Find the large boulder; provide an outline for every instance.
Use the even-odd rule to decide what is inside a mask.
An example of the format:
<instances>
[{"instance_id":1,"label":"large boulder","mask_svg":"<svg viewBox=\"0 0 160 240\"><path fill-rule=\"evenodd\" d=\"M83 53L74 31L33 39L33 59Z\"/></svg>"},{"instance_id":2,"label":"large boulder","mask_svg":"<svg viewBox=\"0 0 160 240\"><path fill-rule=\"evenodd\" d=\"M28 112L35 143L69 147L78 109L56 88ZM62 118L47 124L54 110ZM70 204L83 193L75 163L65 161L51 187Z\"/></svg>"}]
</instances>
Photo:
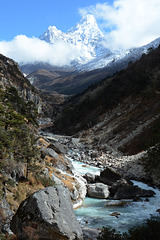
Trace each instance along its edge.
<instances>
[{"instance_id":1,"label":"large boulder","mask_svg":"<svg viewBox=\"0 0 160 240\"><path fill-rule=\"evenodd\" d=\"M67 240L67 239L71 240L75 239L78 240L82 240L83 238L82 232L81 228L78 223L72 206L69 190L61 185L58 185L54 187L48 187L37 192L32 195L20 204L20 206L17 212L13 218L11 222L11 230L17 235L18 239L29 240L34 240L32 239L41 240Z\"/></svg>"},{"instance_id":2,"label":"large boulder","mask_svg":"<svg viewBox=\"0 0 160 240\"><path fill-rule=\"evenodd\" d=\"M105 170L103 170L100 174L100 178L99 176L100 181L104 183L104 184L111 185L116 182L116 181L121 179L121 175L112 168L108 167L106 167Z\"/></svg>"},{"instance_id":3,"label":"large boulder","mask_svg":"<svg viewBox=\"0 0 160 240\"><path fill-rule=\"evenodd\" d=\"M108 186L102 183L96 183L94 184L88 184L87 189L87 193L88 197L103 199L105 199L109 197L109 193Z\"/></svg>"},{"instance_id":4,"label":"large boulder","mask_svg":"<svg viewBox=\"0 0 160 240\"><path fill-rule=\"evenodd\" d=\"M119 187L117 191L114 196L114 199L132 199L136 197L150 197L154 196L155 193L151 190L148 190L142 189L137 186L133 186L128 184L126 184L119 186Z\"/></svg>"},{"instance_id":5,"label":"large boulder","mask_svg":"<svg viewBox=\"0 0 160 240\"><path fill-rule=\"evenodd\" d=\"M123 179L123 178L119 180L118 180L110 186L109 191L110 189L110 197L114 197L115 194L119 188L120 187L126 185L133 185L133 183L129 180Z\"/></svg>"}]
</instances>

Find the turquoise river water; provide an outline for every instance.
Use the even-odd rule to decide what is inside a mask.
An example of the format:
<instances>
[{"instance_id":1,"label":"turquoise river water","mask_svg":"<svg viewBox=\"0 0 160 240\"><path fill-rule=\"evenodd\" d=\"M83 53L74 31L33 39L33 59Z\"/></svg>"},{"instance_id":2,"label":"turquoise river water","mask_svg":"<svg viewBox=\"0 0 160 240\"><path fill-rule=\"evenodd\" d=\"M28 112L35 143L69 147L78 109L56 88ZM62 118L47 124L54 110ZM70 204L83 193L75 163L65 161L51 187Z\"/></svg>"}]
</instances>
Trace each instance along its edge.
<instances>
[{"instance_id":1,"label":"turquoise river water","mask_svg":"<svg viewBox=\"0 0 160 240\"><path fill-rule=\"evenodd\" d=\"M159 213L155 211L160 208L160 190L152 188L141 182L133 181L134 184L142 188L147 189L151 189L156 193L154 197L150 198L148 203L144 198L139 202L134 202L131 200L122 200L126 202L125 206L118 207L120 206L106 206L109 201L111 202L111 200L103 199L98 199L90 198L86 197L83 204L79 208L75 210L76 216L81 225L92 228L100 228L107 225L112 227L116 229L121 232L126 231L131 227L139 223L142 223L143 219L150 218L151 215L157 216ZM84 174L87 172L98 174L100 173L100 169L96 167L90 166L86 167L86 164L79 162L73 160L73 164L75 168L80 174ZM114 212L117 212L121 214L117 217L110 215ZM116 200L112 200L114 204Z\"/></svg>"}]
</instances>

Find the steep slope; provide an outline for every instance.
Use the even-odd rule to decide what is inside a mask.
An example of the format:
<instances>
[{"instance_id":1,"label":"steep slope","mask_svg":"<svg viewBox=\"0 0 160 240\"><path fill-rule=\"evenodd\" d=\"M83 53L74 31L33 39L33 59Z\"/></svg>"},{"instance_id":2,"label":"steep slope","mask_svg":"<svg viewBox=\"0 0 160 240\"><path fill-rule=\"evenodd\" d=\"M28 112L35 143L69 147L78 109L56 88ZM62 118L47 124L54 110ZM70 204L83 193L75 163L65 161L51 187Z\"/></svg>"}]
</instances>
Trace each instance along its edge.
<instances>
[{"instance_id":1,"label":"steep slope","mask_svg":"<svg viewBox=\"0 0 160 240\"><path fill-rule=\"evenodd\" d=\"M4 56L0 54L0 86L5 90L8 86L11 87L11 86L17 89L18 93L23 99L25 102L32 101L38 108L38 112L40 115L48 117L52 115L54 106L64 101L64 97L56 94L54 97L53 93L51 96L47 95L47 96L38 91L30 82L27 78L26 79L20 70L18 64L11 59Z\"/></svg>"},{"instance_id":2,"label":"steep slope","mask_svg":"<svg viewBox=\"0 0 160 240\"><path fill-rule=\"evenodd\" d=\"M110 54L106 54L105 51L103 56L98 56L92 60L87 63L80 66L77 66L78 70L83 71L90 71L94 69L101 69L105 67L108 68L112 69L112 71L117 72L114 70L114 66L116 65L118 71L127 67L128 63L133 62L134 62L140 58L143 54L147 54L151 49L153 49L157 48L160 44L160 38L158 38L153 41L149 43L148 44L137 48L125 49L118 49L112 50L112 53Z\"/></svg>"},{"instance_id":3,"label":"steep slope","mask_svg":"<svg viewBox=\"0 0 160 240\"><path fill-rule=\"evenodd\" d=\"M160 111L160 77L160 48L153 50L147 55L143 55L141 59L135 63L129 65L127 69L116 74L112 77L104 80L99 83L92 86L89 89L73 98L66 104L62 113L62 117L55 122L55 127L52 131L62 131L66 134L74 134L81 130L87 129L81 136L96 146L112 147L125 153L134 154L146 149L150 146L158 141L159 137L158 131L160 130Z\"/></svg>"},{"instance_id":4,"label":"steep slope","mask_svg":"<svg viewBox=\"0 0 160 240\"><path fill-rule=\"evenodd\" d=\"M39 38L40 40L45 41L50 45L54 45L59 43L66 46L67 48L72 49L73 55L66 65L62 66L53 66L46 62L42 62L40 61L33 64L22 64L21 69L27 76L27 77L36 88L46 92L56 92L60 94L70 95L74 95L86 89L90 85L101 80L103 78L110 76L116 72L126 68L131 63L139 59L143 54L147 54L152 49L157 48L160 44L160 38L159 38L148 44L139 48L123 49L109 49L104 45L105 39L103 34L99 28L95 18L93 15L87 15L74 27L65 33L59 30L54 26L50 26Z\"/></svg>"},{"instance_id":5,"label":"steep slope","mask_svg":"<svg viewBox=\"0 0 160 240\"><path fill-rule=\"evenodd\" d=\"M38 89L44 92L54 93L55 92L66 95L74 95L81 92L94 83L99 81L103 78L111 74L111 71L107 71L106 69L100 70L94 70L87 72L82 72L80 73L76 71L72 72L58 71L48 71L44 69L40 69L28 75L27 76L27 77L34 86Z\"/></svg>"},{"instance_id":6,"label":"steep slope","mask_svg":"<svg viewBox=\"0 0 160 240\"><path fill-rule=\"evenodd\" d=\"M69 158L67 158L65 154L67 149L55 140L51 142L46 138L39 135L38 116L38 106L42 117L51 116L51 109L53 112L53 104L50 106L50 98L46 95L40 94L21 73L17 64L12 60L4 56L0 55L0 238L7 239L17 239L17 236L9 236L10 230L10 221L14 214L17 210L21 202L33 193L48 186L53 186L56 184L66 186L73 203L76 207L82 204L86 193L85 182L78 174L74 172L72 164ZM44 107L44 113L42 107Z\"/></svg>"},{"instance_id":7,"label":"steep slope","mask_svg":"<svg viewBox=\"0 0 160 240\"><path fill-rule=\"evenodd\" d=\"M100 57L99 59L93 60L86 64L83 64L83 72L80 66L78 67L80 71L73 71L73 69L69 69L65 68L61 69L57 69L53 67L45 71L45 66L43 70L41 68L41 75L40 73L40 69L28 75L27 77L33 84L37 88L43 91L52 92L56 91L61 94L70 95L74 95L83 91L90 85L101 80L102 79L112 75L116 72L121 70L127 68L128 65L137 60L145 53L145 54L149 53L152 49L154 49L158 47L160 43L160 39L156 39L156 40L149 44L143 47L126 51L121 51L121 53L117 52L109 56ZM95 69L95 64L100 69ZM45 72L45 74L42 74L42 71Z\"/></svg>"}]
</instances>

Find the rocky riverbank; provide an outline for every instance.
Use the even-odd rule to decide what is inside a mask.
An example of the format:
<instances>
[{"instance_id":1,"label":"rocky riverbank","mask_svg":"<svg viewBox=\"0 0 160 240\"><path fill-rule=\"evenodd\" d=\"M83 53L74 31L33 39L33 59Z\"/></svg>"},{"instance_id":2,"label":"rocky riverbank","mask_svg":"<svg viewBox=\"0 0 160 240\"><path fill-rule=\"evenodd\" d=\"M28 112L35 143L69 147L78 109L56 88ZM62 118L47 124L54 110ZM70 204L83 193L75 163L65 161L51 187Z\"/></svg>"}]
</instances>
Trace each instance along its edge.
<instances>
[{"instance_id":1,"label":"rocky riverbank","mask_svg":"<svg viewBox=\"0 0 160 240\"><path fill-rule=\"evenodd\" d=\"M102 198L106 198L110 197L114 199L133 199L137 197L150 197L155 194L152 192L146 192L134 186L130 181L130 179L134 180L143 181L148 181L149 183L149 178L147 174L144 169L141 159L144 154L144 152L131 156L121 156L117 153L115 151L111 152L105 152L105 153L101 150L95 149L91 149L91 145L85 145L81 142L79 138L74 138L66 136L55 135L51 134L47 134L46 138L50 141L52 145L54 142L54 146L58 145L60 150L64 152L68 159L79 161L85 163L83 167L88 167L85 164L96 166L102 169L99 177L92 174L87 174L81 178L82 184L80 183L81 187L79 187L79 194L81 201L78 201L78 204L75 203L74 207L78 207L82 202L85 196L86 192L86 185L87 187L87 194L89 197ZM71 194L72 199L74 203L75 193ZM76 171L72 169L72 173L74 172L76 177ZM85 183L83 179L83 178L87 179ZM65 152L63 149L65 146Z\"/></svg>"},{"instance_id":2,"label":"rocky riverbank","mask_svg":"<svg viewBox=\"0 0 160 240\"><path fill-rule=\"evenodd\" d=\"M123 177L140 181L145 181L143 182L151 183L151 180L144 168L144 166L142 162L142 158L145 154L146 152L144 151L139 153L135 155L128 156L122 155L122 153L115 151L114 148L108 147L108 149L99 149L98 145L97 147L87 143L80 138L73 138L69 136L64 136L54 135L50 134L47 138L51 140L52 138L59 142L61 144L67 146L68 149L67 156L72 159L75 160L94 166L98 167L102 169L106 167L106 166L110 167L114 169L122 175Z\"/></svg>"},{"instance_id":3,"label":"rocky riverbank","mask_svg":"<svg viewBox=\"0 0 160 240\"><path fill-rule=\"evenodd\" d=\"M19 238L32 240L35 235L37 239L41 239L40 236L43 235L43 239L55 239L83 239L83 236L87 240L92 234L97 236L97 231L93 231L88 229L83 229L83 234L80 225L77 233L72 226L76 221L74 214L71 217L68 213L66 220L64 216L69 208L78 208L83 202L85 197L88 196L93 198L121 200L122 199L131 199L138 200L142 197L150 197L154 195L154 192L150 190L143 190L133 185L129 180L130 178L137 179L137 175L142 177L137 180L145 179L145 173L143 176L143 166L138 162L143 153L135 156L120 156L114 152L110 153L97 149L92 149L90 145L85 145L79 138L75 138L50 134L41 132L38 144L41 155L41 161L38 165L41 169L40 176L43 173L47 179L53 180L53 186L39 191L33 194L22 202L12 220L11 229ZM86 164L99 167L101 171L100 175L87 174L82 177L72 165L72 160L80 161L84 163L83 167L87 168ZM56 195L54 202L49 202L51 198L50 191ZM45 207L46 205L48 209L43 217ZM60 210L57 208L63 205L63 209ZM59 225L62 219L64 220L63 224ZM52 223L46 219L52 219ZM9 221L6 229L9 228ZM63 199L65 199L66 203L63 203ZM32 201L37 204L32 204ZM66 225L70 222L71 225ZM38 196L37 200L34 199ZM40 200L40 206L38 203Z\"/></svg>"}]
</instances>

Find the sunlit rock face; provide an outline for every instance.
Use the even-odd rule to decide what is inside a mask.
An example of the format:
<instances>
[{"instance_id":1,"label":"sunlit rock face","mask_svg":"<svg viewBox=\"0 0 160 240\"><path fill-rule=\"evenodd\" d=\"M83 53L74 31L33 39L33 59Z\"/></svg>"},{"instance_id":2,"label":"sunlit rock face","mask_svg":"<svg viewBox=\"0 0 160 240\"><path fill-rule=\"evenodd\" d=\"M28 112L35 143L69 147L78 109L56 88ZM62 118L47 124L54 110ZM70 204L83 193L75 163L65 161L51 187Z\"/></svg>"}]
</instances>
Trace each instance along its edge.
<instances>
[{"instance_id":1,"label":"sunlit rock face","mask_svg":"<svg viewBox=\"0 0 160 240\"><path fill-rule=\"evenodd\" d=\"M56 140L51 140L52 143L49 143L46 138L46 140L42 138L39 139L39 140L41 155L46 163L47 165L46 169L48 169L48 173L50 178L56 183L54 184L65 186L69 189L72 202L74 208L76 208L80 206L83 202L86 195L86 187L87 183L85 179L79 174L77 172L74 168L72 164L72 162L69 157L67 157L65 153L68 151L67 146L63 145Z\"/></svg>"},{"instance_id":2,"label":"sunlit rock face","mask_svg":"<svg viewBox=\"0 0 160 240\"><path fill-rule=\"evenodd\" d=\"M96 198L104 199L109 197L109 191L108 186L102 183L96 183L94 184L88 184L88 191L87 193L89 197Z\"/></svg>"},{"instance_id":3,"label":"sunlit rock face","mask_svg":"<svg viewBox=\"0 0 160 240\"><path fill-rule=\"evenodd\" d=\"M82 231L76 219L74 211L71 202L69 190L61 185L57 185L54 187L48 187L35 193L25 200L21 204L16 214L13 218L11 222L11 228L13 232L17 235L18 239L25 239L30 240L34 239L58 240L75 240L73 239L79 240L83 240Z\"/></svg>"}]
</instances>

